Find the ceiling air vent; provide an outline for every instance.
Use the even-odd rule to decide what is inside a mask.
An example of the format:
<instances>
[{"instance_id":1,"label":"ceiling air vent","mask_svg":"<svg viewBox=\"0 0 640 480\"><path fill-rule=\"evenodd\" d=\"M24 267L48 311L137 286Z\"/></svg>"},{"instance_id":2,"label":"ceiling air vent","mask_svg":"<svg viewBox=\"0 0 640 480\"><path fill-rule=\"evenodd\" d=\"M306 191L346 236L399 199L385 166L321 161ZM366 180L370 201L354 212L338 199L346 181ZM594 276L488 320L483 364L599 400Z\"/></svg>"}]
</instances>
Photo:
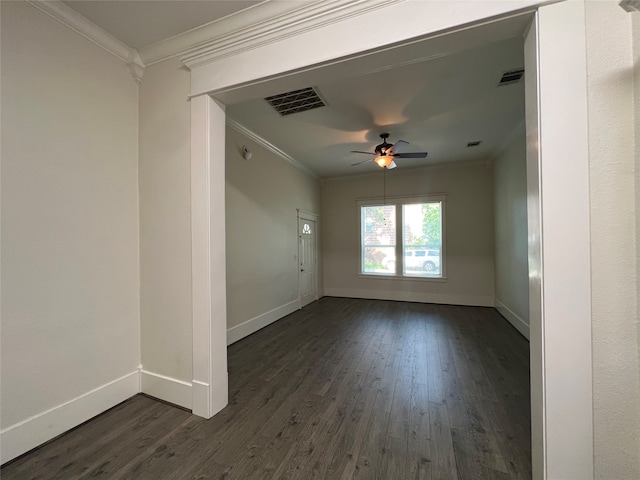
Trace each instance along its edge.
<instances>
[{"instance_id":1,"label":"ceiling air vent","mask_svg":"<svg viewBox=\"0 0 640 480\"><path fill-rule=\"evenodd\" d=\"M315 87L309 87L301 89L264 98L275 110L283 116L291 114L305 111L325 106L326 104L320 97Z\"/></svg>"},{"instance_id":2,"label":"ceiling air vent","mask_svg":"<svg viewBox=\"0 0 640 480\"><path fill-rule=\"evenodd\" d=\"M502 77L499 83L499 86L511 84L518 82L523 78L524 72L524 68L512 70L503 73Z\"/></svg>"}]
</instances>

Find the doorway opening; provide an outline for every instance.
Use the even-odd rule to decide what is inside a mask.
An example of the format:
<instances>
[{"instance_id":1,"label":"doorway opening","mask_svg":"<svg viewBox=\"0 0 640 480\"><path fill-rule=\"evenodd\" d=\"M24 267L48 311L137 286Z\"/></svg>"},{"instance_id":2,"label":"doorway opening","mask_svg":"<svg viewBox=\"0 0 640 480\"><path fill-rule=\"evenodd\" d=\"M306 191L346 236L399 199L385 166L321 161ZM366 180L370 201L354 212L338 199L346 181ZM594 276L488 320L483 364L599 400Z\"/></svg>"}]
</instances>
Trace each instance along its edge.
<instances>
[{"instance_id":1,"label":"doorway opening","mask_svg":"<svg viewBox=\"0 0 640 480\"><path fill-rule=\"evenodd\" d=\"M318 253L318 216L314 213L302 211L298 209L298 252L299 274L299 293L300 309L318 299L318 270L317 265Z\"/></svg>"},{"instance_id":2,"label":"doorway opening","mask_svg":"<svg viewBox=\"0 0 640 480\"><path fill-rule=\"evenodd\" d=\"M533 67L534 79L540 82L526 89L533 104L533 123L527 119L528 167L528 198L535 228L529 230L529 268L531 292L539 294L530 296L532 401L533 451L534 477L541 478L547 474L559 477L568 472L582 472L587 479L593 451L590 330L585 318L590 318L588 190L588 164L586 116L586 77L584 13L577 2L565 2L538 8L534 28L518 33L528 35L532 49L524 52ZM248 79L242 55L232 57L238 70L225 69L224 85L217 85L213 79L205 90L226 105L256 96L266 82L286 79L288 83L325 76L345 75L345 62L364 71L396 64L388 57L400 52L394 48L406 47L414 51L405 58L394 57L396 61L418 61L468 45L476 36L487 42L487 34L505 34L513 18L484 18L481 13L471 19L453 13L445 33L380 49L371 48L342 61L338 55L332 62L312 56L313 66ZM210 113L192 116L192 124L208 123L225 117ZM205 76L210 70L203 68L194 95L202 94ZM565 346L569 341L574 347L571 361L567 363ZM212 238L207 248L214 251L218 246L218 239ZM208 139L220 139L220 132L210 130ZM581 180L569 185L561 180L569 177ZM207 151L208 162L213 160L213 152ZM459 35L454 42L443 37ZM565 295L567 285L571 285L571 295ZM563 58L576 59L570 66ZM562 139L552 133L562 131ZM387 55L387 62L376 54ZM228 81L237 74L237 81ZM531 9L539 7L533 1Z\"/></svg>"}]
</instances>

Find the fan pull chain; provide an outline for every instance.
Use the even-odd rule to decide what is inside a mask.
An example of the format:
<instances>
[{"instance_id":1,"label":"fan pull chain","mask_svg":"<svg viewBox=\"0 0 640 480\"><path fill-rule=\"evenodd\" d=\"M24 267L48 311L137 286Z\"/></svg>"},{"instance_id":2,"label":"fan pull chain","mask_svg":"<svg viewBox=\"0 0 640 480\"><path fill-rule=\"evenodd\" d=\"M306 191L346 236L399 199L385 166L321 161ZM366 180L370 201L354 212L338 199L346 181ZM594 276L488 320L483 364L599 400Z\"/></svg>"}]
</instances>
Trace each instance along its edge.
<instances>
[{"instance_id":1,"label":"fan pull chain","mask_svg":"<svg viewBox=\"0 0 640 480\"><path fill-rule=\"evenodd\" d=\"M383 205L386 206L386 167L383 167ZM387 219L385 214L384 219L384 225L387 226ZM383 209L384 212L387 209Z\"/></svg>"},{"instance_id":2,"label":"fan pull chain","mask_svg":"<svg viewBox=\"0 0 640 480\"><path fill-rule=\"evenodd\" d=\"M384 167L383 170L383 203L386 207L386 167Z\"/></svg>"}]
</instances>

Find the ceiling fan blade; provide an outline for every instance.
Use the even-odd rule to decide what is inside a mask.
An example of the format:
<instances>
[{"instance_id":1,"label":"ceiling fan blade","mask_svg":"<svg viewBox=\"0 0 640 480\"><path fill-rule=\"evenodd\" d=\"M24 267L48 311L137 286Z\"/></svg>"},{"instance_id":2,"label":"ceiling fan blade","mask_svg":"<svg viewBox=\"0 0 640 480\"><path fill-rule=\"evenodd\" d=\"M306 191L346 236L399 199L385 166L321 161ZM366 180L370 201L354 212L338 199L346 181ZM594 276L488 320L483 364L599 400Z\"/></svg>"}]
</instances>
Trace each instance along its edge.
<instances>
[{"instance_id":1,"label":"ceiling fan blade","mask_svg":"<svg viewBox=\"0 0 640 480\"><path fill-rule=\"evenodd\" d=\"M385 168L389 169L393 169L397 167L397 164L394 162L392 162Z\"/></svg>"},{"instance_id":2,"label":"ceiling fan blade","mask_svg":"<svg viewBox=\"0 0 640 480\"><path fill-rule=\"evenodd\" d=\"M366 162L373 161L373 159L365 159L367 160L362 160L362 161L351 164L350 166L357 166ZM362 153L364 153L363 151Z\"/></svg>"},{"instance_id":3,"label":"ceiling fan blade","mask_svg":"<svg viewBox=\"0 0 640 480\"><path fill-rule=\"evenodd\" d=\"M402 150L404 147L410 143L403 140L398 140L395 144L388 149L387 148L386 154L388 155L392 155L396 154L397 151Z\"/></svg>"},{"instance_id":4,"label":"ceiling fan blade","mask_svg":"<svg viewBox=\"0 0 640 480\"><path fill-rule=\"evenodd\" d=\"M363 154L374 155L374 156L378 154L372 152L356 151L351 151L351 153L358 153Z\"/></svg>"},{"instance_id":5,"label":"ceiling fan blade","mask_svg":"<svg viewBox=\"0 0 640 480\"><path fill-rule=\"evenodd\" d=\"M400 153L392 155L396 158L424 158L426 157L428 153L426 152L410 152L406 153Z\"/></svg>"}]
</instances>

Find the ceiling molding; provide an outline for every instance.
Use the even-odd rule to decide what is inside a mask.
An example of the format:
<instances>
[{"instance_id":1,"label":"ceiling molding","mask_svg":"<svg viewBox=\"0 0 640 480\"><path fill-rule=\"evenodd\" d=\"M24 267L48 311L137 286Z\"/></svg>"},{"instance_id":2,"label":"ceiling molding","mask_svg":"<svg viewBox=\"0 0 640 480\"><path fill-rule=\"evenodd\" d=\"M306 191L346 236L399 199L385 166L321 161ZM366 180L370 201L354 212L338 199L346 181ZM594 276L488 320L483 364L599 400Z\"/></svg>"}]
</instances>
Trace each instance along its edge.
<instances>
[{"instance_id":1,"label":"ceiling molding","mask_svg":"<svg viewBox=\"0 0 640 480\"><path fill-rule=\"evenodd\" d=\"M296 35L378 9L405 0L315 0L304 2L279 2L265 1L247 9L137 50L128 46L59 0L25 0L32 5L112 54L127 64L135 80L140 82L146 66L179 56L186 66L193 68Z\"/></svg>"},{"instance_id":2,"label":"ceiling molding","mask_svg":"<svg viewBox=\"0 0 640 480\"><path fill-rule=\"evenodd\" d=\"M200 27L147 47L140 49L142 60L148 65L179 55L184 64L191 68L214 62L224 58L318 28L375 10L405 0L317 0L292 9L292 5L297 6L299 2L267 2L212 23Z\"/></svg>"},{"instance_id":3,"label":"ceiling molding","mask_svg":"<svg viewBox=\"0 0 640 480\"><path fill-rule=\"evenodd\" d=\"M183 54L191 49L204 44L215 38L220 38L257 23L262 23L270 19L284 14L292 10L299 3L293 2L273 2L266 0L259 4L228 16L208 23L140 48L139 52L146 65L151 65Z\"/></svg>"},{"instance_id":4,"label":"ceiling molding","mask_svg":"<svg viewBox=\"0 0 640 480\"><path fill-rule=\"evenodd\" d=\"M110 53L128 65L133 77L136 81L140 81L144 72L145 66L136 50L131 48L65 4L60 0L39 1L35 0L27 0L27 2L36 8L50 16L72 30L78 33Z\"/></svg>"},{"instance_id":5,"label":"ceiling molding","mask_svg":"<svg viewBox=\"0 0 640 480\"><path fill-rule=\"evenodd\" d=\"M317 180L320 180L320 177L307 167L262 137L252 131L243 125L232 119L227 116L226 123L227 125L255 142L295 167Z\"/></svg>"}]
</instances>

